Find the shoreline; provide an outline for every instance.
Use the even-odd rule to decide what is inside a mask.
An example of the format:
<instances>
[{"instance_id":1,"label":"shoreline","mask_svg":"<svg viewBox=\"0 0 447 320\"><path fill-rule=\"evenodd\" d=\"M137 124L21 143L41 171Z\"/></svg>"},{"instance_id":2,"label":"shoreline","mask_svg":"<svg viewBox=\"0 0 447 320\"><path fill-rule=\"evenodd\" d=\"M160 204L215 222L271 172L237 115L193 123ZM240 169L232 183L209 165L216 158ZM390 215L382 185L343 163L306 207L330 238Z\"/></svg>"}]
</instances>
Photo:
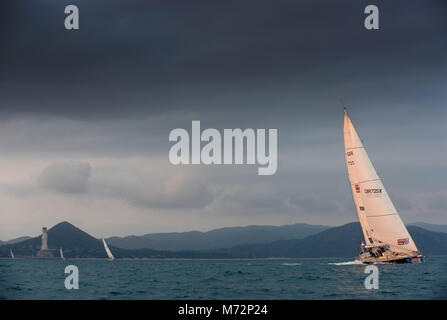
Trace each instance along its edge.
<instances>
[{"instance_id":1,"label":"shoreline","mask_svg":"<svg viewBox=\"0 0 447 320\"><path fill-rule=\"evenodd\" d=\"M291 260L311 260L334 259L356 259L359 257L317 257L313 258L287 257L271 257L269 258L115 258L114 262L115 261L195 261L193 260L202 261L261 261L270 260L274 261ZM14 259L7 257L0 257L0 261L15 260L46 260L69 261L75 260L78 261L109 261L109 258L65 258L65 260L58 258L21 257L17 257ZM432 255L427 258L438 257L443 257L447 256L447 255Z\"/></svg>"},{"instance_id":2,"label":"shoreline","mask_svg":"<svg viewBox=\"0 0 447 320\"><path fill-rule=\"evenodd\" d=\"M114 262L115 261L137 261L141 260L143 261L147 260L158 261L195 261L193 260L202 261L241 261L248 260L246 261L267 260L305 260L310 260L333 259L356 259L352 257L326 257L312 258L272 257L269 258L115 258ZM109 261L109 258L65 258L65 260L58 258L47 258L25 257L16 257L14 260L54 260L63 261L80 260L84 260L101 261L99 260ZM0 260L13 260L10 258L0 257Z\"/></svg>"}]
</instances>

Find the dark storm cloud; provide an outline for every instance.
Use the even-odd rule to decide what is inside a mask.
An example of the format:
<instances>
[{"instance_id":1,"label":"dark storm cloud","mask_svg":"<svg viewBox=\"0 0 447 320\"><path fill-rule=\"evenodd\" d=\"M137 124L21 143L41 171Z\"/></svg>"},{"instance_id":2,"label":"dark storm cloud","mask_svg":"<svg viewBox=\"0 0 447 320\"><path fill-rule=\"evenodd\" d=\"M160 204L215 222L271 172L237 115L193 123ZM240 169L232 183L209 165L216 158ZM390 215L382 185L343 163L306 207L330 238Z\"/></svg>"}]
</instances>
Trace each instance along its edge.
<instances>
[{"instance_id":1,"label":"dark storm cloud","mask_svg":"<svg viewBox=\"0 0 447 320\"><path fill-rule=\"evenodd\" d=\"M275 104L292 115L305 106L295 107L279 102L285 98L297 100L294 94L297 90L303 102L318 94L315 104L325 104L328 98L334 106L342 97L355 104L358 96L389 96L387 82L393 82L393 92L414 97L409 89L431 79L440 79L446 70L445 56L447 23L445 1L379 1L382 31L368 32L363 27L365 1L249 1L38 1L8 1L3 3L1 73L0 77L2 110L9 113L32 112L39 114L60 114L72 117L103 118L146 112L150 114L179 110L228 109L243 109L241 118L257 109L269 109ZM72 2L80 7L81 30L70 32L63 29L63 7ZM270 92L266 97L258 93L264 91ZM215 101L227 101L224 107Z\"/></svg>"}]
</instances>

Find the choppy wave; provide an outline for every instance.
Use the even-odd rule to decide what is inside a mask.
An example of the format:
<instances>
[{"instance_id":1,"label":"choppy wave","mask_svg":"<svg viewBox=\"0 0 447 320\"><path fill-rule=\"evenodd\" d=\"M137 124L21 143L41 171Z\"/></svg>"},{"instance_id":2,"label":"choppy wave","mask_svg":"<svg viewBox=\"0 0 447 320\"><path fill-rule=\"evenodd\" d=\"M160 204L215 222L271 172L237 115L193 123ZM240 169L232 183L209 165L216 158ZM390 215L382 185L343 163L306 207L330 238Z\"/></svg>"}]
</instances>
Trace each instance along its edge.
<instances>
[{"instance_id":1,"label":"choppy wave","mask_svg":"<svg viewBox=\"0 0 447 320\"><path fill-rule=\"evenodd\" d=\"M348 261L353 258L298 259L276 260L268 259L258 260L122 260L115 264L105 260L77 260L69 261L78 267L81 273L79 280L80 290L66 290L64 285L65 277L64 270L67 263L60 260L32 259L0 260L0 299L138 299L243 299L258 299L262 300L281 299L445 299L446 295L447 274L444 269L447 264L447 256L431 257L427 264L401 265L386 268L386 277L380 277L380 290L365 290L364 281L368 275L363 272L365 265L353 266L357 261Z\"/></svg>"}]
</instances>

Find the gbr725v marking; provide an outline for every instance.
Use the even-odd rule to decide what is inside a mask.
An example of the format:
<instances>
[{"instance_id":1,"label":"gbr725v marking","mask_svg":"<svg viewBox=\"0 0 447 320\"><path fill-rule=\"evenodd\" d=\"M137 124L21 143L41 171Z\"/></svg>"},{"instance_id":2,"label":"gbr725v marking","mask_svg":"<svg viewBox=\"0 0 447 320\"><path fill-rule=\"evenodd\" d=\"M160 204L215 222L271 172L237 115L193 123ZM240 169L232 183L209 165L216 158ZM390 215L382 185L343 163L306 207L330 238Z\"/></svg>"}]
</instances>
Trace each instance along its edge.
<instances>
[{"instance_id":1,"label":"gbr725v marking","mask_svg":"<svg viewBox=\"0 0 447 320\"><path fill-rule=\"evenodd\" d=\"M364 189L365 194L378 194L382 193L382 189L380 188L373 188L371 189Z\"/></svg>"}]
</instances>

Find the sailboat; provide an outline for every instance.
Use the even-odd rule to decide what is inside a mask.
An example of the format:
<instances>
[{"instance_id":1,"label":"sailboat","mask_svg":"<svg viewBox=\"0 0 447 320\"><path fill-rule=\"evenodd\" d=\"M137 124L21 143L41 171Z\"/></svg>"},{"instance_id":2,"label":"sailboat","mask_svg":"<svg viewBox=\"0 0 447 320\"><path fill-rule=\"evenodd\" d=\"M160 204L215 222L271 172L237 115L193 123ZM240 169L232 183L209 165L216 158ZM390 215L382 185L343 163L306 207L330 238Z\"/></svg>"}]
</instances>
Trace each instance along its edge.
<instances>
[{"instance_id":1,"label":"sailboat","mask_svg":"<svg viewBox=\"0 0 447 320\"><path fill-rule=\"evenodd\" d=\"M401 219L379 177L376 172L348 114L344 107L344 137L346 161L351 190L365 241L361 243L360 256L356 262L364 264L381 263L415 263L424 262L424 257L418 249L412 238Z\"/></svg>"},{"instance_id":2,"label":"sailboat","mask_svg":"<svg viewBox=\"0 0 447 320\"><path fill-rule=\"evenodd\" d=\"M115 259L107 245L104 239L104 238L102 239L104 246L105 250L109 260L111 261L115 260Z\"/></svg>"},{"instance_id":3,"label":"sailboat","mask_svg":"<svg viewBox=\"0 0 447 320\"><path fill-rule=\"evenodd\" d=\"M63 251L61 247L60 250L60 256L62 260L65 260L63 253Z\"/></svg>"},{"instance_id":4,"label":"sailboat","mask_svg":"<svg viewBox=\"0 0 447 320\"><path fill-rule=\"evenodd\" d=\"M11 259L13 259L14 261L15 257L13 253L12 249L10 249L10 253Z\"/></svg>"}]
</instances>

